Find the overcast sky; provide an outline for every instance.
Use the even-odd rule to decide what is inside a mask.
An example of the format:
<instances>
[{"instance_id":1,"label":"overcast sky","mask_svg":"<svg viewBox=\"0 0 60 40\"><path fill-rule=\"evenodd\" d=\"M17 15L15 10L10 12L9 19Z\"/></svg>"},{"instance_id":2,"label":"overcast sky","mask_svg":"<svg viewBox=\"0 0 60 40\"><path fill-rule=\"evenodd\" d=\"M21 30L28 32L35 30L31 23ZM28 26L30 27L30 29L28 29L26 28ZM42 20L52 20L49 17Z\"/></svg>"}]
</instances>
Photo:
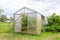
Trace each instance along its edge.
<instances>
[{"instance_id":1,"label":"overcast sky","mask_svg":"<svg viewBox=\"0 0 60 40\"><path fill-rule=\"evenodd\" d=\"M58 13L56 14L60 15L60 0L0 0L0 9L3 9L4 11L3 15L4 14L8 16L8 17L13 16L13 13L17 11L19 9L23 7L27 7L37 11L44 15L44 16L48 16L52 14L53 13Z\"/></svg>"}]
</instances>

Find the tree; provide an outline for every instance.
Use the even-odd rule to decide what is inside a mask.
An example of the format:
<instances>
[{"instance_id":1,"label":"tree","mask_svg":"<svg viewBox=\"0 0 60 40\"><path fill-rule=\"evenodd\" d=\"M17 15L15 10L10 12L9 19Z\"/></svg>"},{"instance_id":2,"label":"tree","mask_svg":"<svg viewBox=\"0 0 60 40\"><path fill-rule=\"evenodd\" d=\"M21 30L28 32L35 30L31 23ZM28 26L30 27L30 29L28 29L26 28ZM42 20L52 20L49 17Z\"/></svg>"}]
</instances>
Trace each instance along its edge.
<instances>
[{"instance_id":1,"label":"tree","mask_svg":"<svg viewBox=\"0 0 60 40\"><path fill-rule=\"evenodd\" d=\"M60 16L56 15L56 13L53 13L50 17L46 18L48 19L48 25L51 25L49 26L54 25L60 25Z\"/></svg>"},{"instance_id":2,"label":"tree","mask_svg":"<svg viewBox=\"0 0 60 40\"><path fill-rule=\"evenodd\" d=\"M56 13L53 13L51 16L47 17L48 25L42 28L43 32L44 31L50 32L48 31L55 32L60 32L60 16L56 15Z\"/></svg>"},{"instance_id":3,"label":"tree","mask_svg":"<svg viewBox=\"0 0 60 40\"><path fill-rule=\"evenodd\" d=\"M1 13L5 11L1 9L0 10L0 22L1 20Z\"/></svg>"},{"instance_id":4,"label":"tree","mask_svg":"<svg viewBox=\"0 0 60 40\"><path fill-rule=\"evenodd\" d=\"M3 22L5 22L7 19L6 15L1 15L0 21Z\"/></svg>"}]
</instances>

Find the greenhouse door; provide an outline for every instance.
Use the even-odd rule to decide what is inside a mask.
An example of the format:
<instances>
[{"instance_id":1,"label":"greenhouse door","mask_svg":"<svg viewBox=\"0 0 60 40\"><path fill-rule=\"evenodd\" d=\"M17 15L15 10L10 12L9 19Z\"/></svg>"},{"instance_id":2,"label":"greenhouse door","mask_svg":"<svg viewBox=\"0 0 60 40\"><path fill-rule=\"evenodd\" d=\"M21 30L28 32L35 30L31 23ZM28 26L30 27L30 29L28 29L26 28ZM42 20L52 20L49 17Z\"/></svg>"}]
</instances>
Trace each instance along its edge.
<instances>
[{"instance_id":1,"label":"greenhouse door","mask_svg":"<svg viewBox=\"0 0 60 40\"><path fill-rule=\"evenodd\" d=\"M15 18L14 17L15 28L14 26L15 32L21 32L21 15L16 15L14 16Z\"/></svg>"},{"instance_id":2,"label":"greenhouse door","mask_svg":"<svg viewBox=\"0 0 60 40\"><path fill-rule=\"evenodd\" d=\"M22 25L21 30L23 32L27 32L27 17L28 19L27 14L22 14L21 21L21 27Z\"/></svg>"},{"instance_id":3,"label":"greenhouse door","mask_svg":"<svg viewBox=\"0 0 60 40\"><path fill-rule=\"evenodd\" d=\"M36 32L36 25L37 27L36 22L36 14L34 14L30 13L29 15L28 13L28 33L35 34Z\"/></svg>"}]
</instances>

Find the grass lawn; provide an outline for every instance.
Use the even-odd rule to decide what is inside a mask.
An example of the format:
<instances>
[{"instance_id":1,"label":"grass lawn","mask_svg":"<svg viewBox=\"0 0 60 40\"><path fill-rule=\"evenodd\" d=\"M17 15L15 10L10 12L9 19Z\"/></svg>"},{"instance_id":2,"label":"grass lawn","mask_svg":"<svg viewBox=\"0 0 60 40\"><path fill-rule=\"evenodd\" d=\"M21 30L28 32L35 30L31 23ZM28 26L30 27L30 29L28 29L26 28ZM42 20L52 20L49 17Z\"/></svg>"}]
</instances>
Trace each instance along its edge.
<instances>
[{"instance_id":1,"label":"grass lawn","mask_svg":"<svg viewBox=\"0 0 60 40\"><path fill-rule=\"evenodd\" d=\"M60 33L56 33L48 32L42 32L38 35L34 35L26 34L16 33L12 30L13 28L13 27L11 23L6 23L0 22L0 40L60 40Z\"/></svg>"}]
</instances>

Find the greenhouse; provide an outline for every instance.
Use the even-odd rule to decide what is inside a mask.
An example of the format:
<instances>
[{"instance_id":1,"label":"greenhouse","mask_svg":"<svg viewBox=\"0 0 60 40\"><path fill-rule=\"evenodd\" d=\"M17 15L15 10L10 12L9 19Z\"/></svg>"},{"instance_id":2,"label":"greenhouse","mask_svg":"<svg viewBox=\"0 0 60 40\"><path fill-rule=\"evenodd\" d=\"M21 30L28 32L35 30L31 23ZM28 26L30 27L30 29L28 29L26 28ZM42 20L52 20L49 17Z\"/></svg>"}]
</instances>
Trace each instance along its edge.
<instances>
[{"instance_id":1,"label":"greenhouse","mask_svg":"<svg viewBox=\"0 0 60 40\"><path fill-rule=\"evenodd\" d=\"M20 9L14 13L14 31L17 32L25 33L32 34L39 34L41 31L41 27L43 26L44 20L44 16L38 12L29 8L25 7L24 7Z\"/></svg>"}]
</instances>

